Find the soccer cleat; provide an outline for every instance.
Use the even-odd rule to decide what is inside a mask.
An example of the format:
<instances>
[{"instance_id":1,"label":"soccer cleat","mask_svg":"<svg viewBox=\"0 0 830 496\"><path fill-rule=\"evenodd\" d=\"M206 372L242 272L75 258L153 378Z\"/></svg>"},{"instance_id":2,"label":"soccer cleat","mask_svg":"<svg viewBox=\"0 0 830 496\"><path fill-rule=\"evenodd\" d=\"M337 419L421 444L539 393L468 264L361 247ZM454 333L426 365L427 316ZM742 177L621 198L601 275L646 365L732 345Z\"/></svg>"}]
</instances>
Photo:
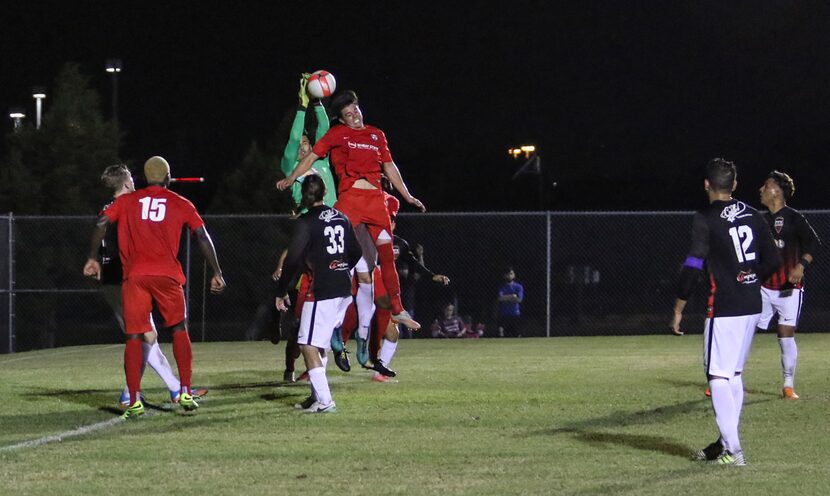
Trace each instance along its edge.
<instances>
[{"instance_id":1,"label":"soccer cleat","mask_svg":"<svg viewBox=\"0 0 830 496\"><path fill-rule=\"evenodd\" d=\"M123 413L120 418L125 420L139 417L145 413L145 409L143 404L141 400L138 400Z\"/></svg>"},{"instance_id":2,"label":"soccer cleat","mask_svg":"<svg viewBox=\"0 0 830 496\"><path fill-rule=\"evenodd\" d=\"M716 441L710 444L704 448L693 453L692 455L692 459L702 461L710 461L715 459L719 457L724 450L724 447L722 443L720 437Z\"/></svg>"},{"instance_id":3,"label":"soccer cleat","mask_svg":"<svg viewBox=\"0 0 830 496\"><path fill-rule=\"evenodd\" d=\"M294 408L300 410L308 410L316 401L316 400L313 394L312 394L300 403L294 404Z\"/></svg>"},{"instance_id":4,"label":"soccer cleat","mask_svg":"<svg viewBox=\"0 0 830 496\"><path fill-rule=\"evenodd\" d=\"M285 370L283 376L283 381L292 383L295 382L294 370Z\"/></svg>"},{"instance_id":5,"label":"soccer cleat","mask_svg":"<svg viewBox=\"0 0 830 496\"><path fill-rule=\"evenodd\" d=\"M706 388L705 392L704 390L704 395L708 397L711 397L711 390L710 388Z\"/></svg>"},{"instance_id":6,"label":"soccer cleat","mask_svg":"<svg viewBox=\"0 0 830 496\"><path fill-rule=\"evenodd\" d=\"M128 391L122 391L119 401L120 405L125 408L130 407L130 396ZM139 393L138 400L143 403L145 401L142 393Z\"/></svg>"},{"instance_id":7,"label":"soccer cleat","mask_svg":"<svg viewBox=\"0 0 830 496\"><path fill-rule=\"evenodd\" d=\"M307 413L317 414L336 413L336 406L333 400L330 404L324 405L319 402L314 402L308 409L304 410L306 414Z\"/></svg>"},{"instance_id":8,"label":"soccer cleat","mask_svg":"<svg viewBox=\"0 0 830 496\"><path fill-rule=\"evenodd\" d=\"M718 457L707 462L710 464L721 466L746 466L746 462L742 451L736 454L731 454L728 450L724 450Z\"/></svg>"},{"instance_id":9,"label":"soccer cleat","mask_svg":"<svg viewBox=\"0 0 830 496\"><path fill-rule=\"evenodd\" d=\"M305 381L305 382L309 381L309 375L307 370L306 369L297 379L297 381Z\"/></svg>"},{"instance_id":10,"label":"soccer cleat","mask_svg":"<svg viewBox=\"0 0 830 496\"><path fill-rule=\"evenodd\" d=\"M408 328L414 330L418 330L422 327L418 322L414 320L408 311L404 310L397 314L392 315L391 318L393 322L402 324Z\"/></svg>"},{"instance_id":11,"label":"soccer cleat","mask_svg":"<svg viewBox=\"0 0 830 496\"><path fill-rule=\"evenodd\" d=\"M348 350L344 348L342 352L335 352L334 357L334 361L338 368L345 372L349 372L351 368L350 367L350 361L348 355Z\"/></svg>"},{"instance_id":12,"label":"soccer cleat","mask_svg":"<svg viewBox=\"0 0 830 496\"><path fill-rule=\"evenodd\" d=\"M195 410L200 407L196 400L192 394L185 393L181 393L179 399L178 403L182 406L185 411L191 411Z\"/></svg>"},{"instance_id":13,"label":"soccer cleat","mask_svg":"<svg viewBox=\"0 0 830 496\"><path fill-rule=\"evenodd\" d=\"M330 344L332 350L335 354L343 352L345 348L345 344L344 344L341 331L342 331L342 327L336 327L333 331L331 340Z\"/></svg>"},{"instance_id":14,"label":"soccer cleat","mask_svg":"<svg viewBox=\"0 0 830 496\"><path fill-rule=\"evenodd\" d=\"M377 382L383 383L391 381L389 380L391 379L387 376L383 375L379 373L376 373L372 375L372 381Z\"/></svg>"},{"instance_id":15,"label":"soccer cleat","mask_svg":"<svg viewBox=\"0 0 830 496\"><path fill-rule=\"evenodd\" d=\"M795 392L792 387L784 387L782 391L782 396L784 399L793 400L797 400L799 399L799 395L795 393Z\"/></svg>"},{"instance_id":16,"label":"soccer cleat","mask_svg":"<svg viewBox=\"0 0 830 496\"><path fill-rule=\"evenodd\" d=\"M381 359L375 360L370 368L375 371L387 377L395 377L396 375L395 371L387 367L383 363Z\"/></svg>"},{"instance_id":17,"label":"soccer cleat","mask_svg":"<svg viewBox=\"0 0 830 496\"><path fill-rule=\"evenodd\" d=\"M356 354L358 362L361 366L365 367L368 362L369 358L368 345L368 341L357 336L356 341L357 347Z\"/></svg>"},{"instance_id":18,"label":"soccer cleat","mask_svg":"<svg viewBox=\"0 0 830 496\"><path fill-rule=\"evenodd\" d=\"M202 398L204 396L209 392L209 388L191 388L191 396L196 399ZM179 403L181 395L181 391L169 391L171 402L175 404Z\"/></svg>"}]
</instances>

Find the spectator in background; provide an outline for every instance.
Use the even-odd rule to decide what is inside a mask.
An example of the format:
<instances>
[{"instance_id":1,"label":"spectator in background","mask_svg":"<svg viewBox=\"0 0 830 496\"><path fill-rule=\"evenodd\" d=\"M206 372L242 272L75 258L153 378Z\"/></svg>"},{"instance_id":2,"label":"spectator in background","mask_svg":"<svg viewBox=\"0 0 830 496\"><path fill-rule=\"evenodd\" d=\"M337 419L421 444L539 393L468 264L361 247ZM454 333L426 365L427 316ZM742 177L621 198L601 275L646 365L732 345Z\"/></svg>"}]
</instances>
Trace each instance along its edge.
<instances>
[{"instance_id":1,"label":"spectator in background","mask_svg":"<svg viewBox=\"0 0 830 496\"><path fill-rule=\"evenodd\" d=\"M443 315L435 320L432 324L430 330L433 338L454 338L465 337L466 333L465 325L462 319L456 314L455 305L451 304L447 304L444 308Z\"/></svg>"},{"instance_id":2,"label":"spectator in background","mask_svg":"<svg viewBox=\"0 0 830 496\"><path fill-rule=\"evenodd\" d=\"M499 337L521 337L521 304L524 299L524 289L521 283L515 281L516 275L512 266L508 266L503 274L505 282L498 291L498 306L497 321Z\"/></svg>"}]
</instances>

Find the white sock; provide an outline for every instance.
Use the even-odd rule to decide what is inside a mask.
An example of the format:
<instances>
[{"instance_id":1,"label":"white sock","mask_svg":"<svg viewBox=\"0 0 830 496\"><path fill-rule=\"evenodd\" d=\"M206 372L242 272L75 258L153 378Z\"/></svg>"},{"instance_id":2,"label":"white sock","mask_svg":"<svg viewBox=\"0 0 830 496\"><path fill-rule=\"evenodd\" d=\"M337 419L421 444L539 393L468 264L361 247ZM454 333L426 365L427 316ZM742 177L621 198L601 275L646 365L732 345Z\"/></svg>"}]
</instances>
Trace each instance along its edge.
<instances>
[{"instance_id":1,"label":"white sock","mask_svg":"<svg viewBox=\"0 0 830 496\"><path fill-rule=\"evenodd\" d=\"M375 310L373 287L373 283L359 283L358 291L355 299L356 303L359 324L357 331L360 338L365 340L368 339L371 323Z\"/></svg>"},{"instance_id":2,"label":"white sock","mask_svg":"<svg viewBox=\"0 0 830 496\"><path fill-rule=\"evenodd\" d=\"M741 451L741 447L738 432L738 419L733 396L729 380L722 378L716 378L709 381L711 393L711 399L718 427L725 447L733 454Z\"/></svg>"},{"instance_id":3,"label":"white sock","mask_svg":"<svg viewBox=\"0 0 830 496\"><path fill-rule=\"evenodd\" d=\"M744 388L742 378L742 374L738 374L729 380L730 387L736 411L736 415L738 420L738 425L740 425L740 420L744 398Z\"/></svg>"},{"instance_id":4,"label":"white sock","mask_svg":"<svg viewBox=\"0 0 830 496\"><path fill-rule=\"evenodd\" d=\"M786 337L778 339L781 350L781 360L784 383L784 387L794 387L794 377L796 366L798 350L794 337Z\"/></svg>"},{"instance_id":5,"label":"white sock","mask_svg":"<svg viewBox=\"0 0 830 496\"><path fill-rule=\"evenodd\" d=\"M384 338L381 348L379 352L379 358L383 363L384 365L389 366L393 358L396 351L397 342L393 342L388 340Z\"/></svg>"},{"instance_id":6,"label":"white sock","mask_svg":"<svg viewBox=\"0 0 830 496\"><path fill-rule=\"evenodd\" d=\"M180 381L173 372L168 360L161 350L157 341L151 345L144 343L145 349L145 355L147 363L158 375L165 383L169 391L180 391L181 387Z\"/></svg>"},{"instance_id":7,"label":"white sock","mask_svg":"<svg viewBox=\"0 0 830 496\"><path fill-rule=\"evenodd\" d=\"M317 399L317 401L323 405L328 405L333 401L326 377L325 368L323 367L317 367L309 370L309 376L312 387Z\"/></svg>"}]
</instances>

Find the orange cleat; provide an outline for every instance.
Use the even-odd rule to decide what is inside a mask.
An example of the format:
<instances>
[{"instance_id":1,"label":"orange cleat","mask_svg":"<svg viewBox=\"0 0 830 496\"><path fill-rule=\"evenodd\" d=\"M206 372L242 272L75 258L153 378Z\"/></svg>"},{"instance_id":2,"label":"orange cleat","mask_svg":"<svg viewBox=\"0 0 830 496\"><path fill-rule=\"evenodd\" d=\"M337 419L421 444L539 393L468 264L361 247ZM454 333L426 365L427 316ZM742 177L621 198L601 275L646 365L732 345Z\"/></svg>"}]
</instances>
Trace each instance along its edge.
<instances>
[{"instance_id":1,"label":"orange cleat","mask_svg":"<svg viewBox=\"0 0 830 496\"><path fill-rule=\"evenodd\" d=\"M704 395L708 397L711 397L711 390L710 388L706 388Z\"/></svg>"},{"instance_id":2,"label":"orange cleat","mask_svg":"<svg viewBox=\"0 0 830 496\"><path fill-rule=\"evenodd\" d=\"M372 381L384 383L389 381L391 379L390 378L386 376L379 373L375 373L372 377Z\"/></svg>"},{"instance_id":3,"label":"orange cleat","mask_svg":"<svg viewBox=\"0 0 830 496\"><path fill-rule=\"evenodd\" d=\"M782 396L784 399L793 400L798 400L800 396L796 394L792 387L784 387L782 391Z\"/></svg>"},{"instance_id":4,"label":"orange cleat","mask_svg":"<svg viewBox=\"0 0 830 496\"><path fill-rule=\"evenodd\" d=\"M306 369L296 380L297 382L304 381L308 381L310 380L309 375L307 370Z\"/></svg>"}]
</instances>

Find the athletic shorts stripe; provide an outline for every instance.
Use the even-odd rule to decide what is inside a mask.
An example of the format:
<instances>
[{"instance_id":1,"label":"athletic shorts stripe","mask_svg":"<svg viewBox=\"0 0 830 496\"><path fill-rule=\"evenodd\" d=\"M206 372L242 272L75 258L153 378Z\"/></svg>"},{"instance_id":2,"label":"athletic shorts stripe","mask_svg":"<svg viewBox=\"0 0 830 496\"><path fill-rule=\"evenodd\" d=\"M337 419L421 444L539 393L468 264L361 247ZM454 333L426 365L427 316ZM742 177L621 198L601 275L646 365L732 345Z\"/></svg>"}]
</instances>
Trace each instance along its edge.
<instances>
[{"instance_id":1,"label":"athletic shorts stripe","mask_svg":"<svg viewBox=\"0 0 830 496\"><path fill-rule=\"evenodd\" d=\"M312 342L315 325L315 322L317 314L317 301L315 300L312 307L311 316L307 341L305 344L311 344Z\"/></svg>"},{"instance_id":2,"label":"athletic shorts stripe","mask_svg":"<svg viewBox=\"0 0 830 496\"><path fill-rule=\"evenodd\" d=\"M708 327L707 332L708 337L705 339L706 345L704 360L706 365L705 370L707 377L710 375L709 366L711 362L711 352L713 340L714 318L707 319Z\"/></svg>"}]
</instances>

